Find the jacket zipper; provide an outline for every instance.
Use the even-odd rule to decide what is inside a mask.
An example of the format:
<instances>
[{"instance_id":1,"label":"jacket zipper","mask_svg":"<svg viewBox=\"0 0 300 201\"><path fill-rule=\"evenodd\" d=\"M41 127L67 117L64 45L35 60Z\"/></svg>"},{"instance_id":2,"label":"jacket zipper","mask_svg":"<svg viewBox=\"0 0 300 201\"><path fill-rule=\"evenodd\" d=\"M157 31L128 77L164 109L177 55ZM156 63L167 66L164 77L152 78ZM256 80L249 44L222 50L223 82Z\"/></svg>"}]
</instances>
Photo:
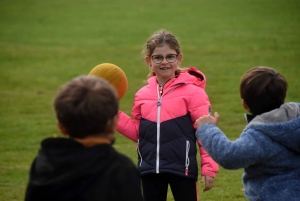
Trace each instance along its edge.
<instances>
[{"instance_id":1,"label":"jacket zipper","mask_svg":"<svg viewBox=\"0 0 300 201\"><path fill-rule=\"evenodd\" d=\"M159 162L160 148L160 115L161 111L162 97L167 94L171 92L176 88L178 87L175 87L171 90L163 94L160 93L160 89L158 84L157 87L158 100L157 105L158 106L157 113L157 144L156 153L157 151L156 158L156 172L158 175L159 171L159 164L160 166Z\"/></svg>"},{"instance_id":2,"label":"jacket zipper","mask_svg":"<svg viewBox=\"0 0 300 201\"><path fill-rule=\"evenodd\" d=\"M188 140L186 142L186 154L185 169L185 176L188 176L188 170L189 164L189 160L188 153L189 155L190 144Z\"/></svg>"},{"instance_id":3,"label":"jacket zipper","mask_svg":"<svg viewBox=\"0 0 300 201\"><path fill-rule=\"evenodd\" d=\"M158 98L157 107L158 105L157 114L157 148L156 153L157 151L156 158L156 173L159 173L159 162L160 146L160 114L161 108L162 96L160 96L160 92L159 85L157 85Z\"/></svg>"},{"instance_id":4,"label":"jacket zipper","mask_svg":"<svg viewBox=\"0 0 300 201\"><path fill-rule=\"evenodd\" d=\"M139 166L140 168L142 163L142 158L139 148L139 140L138 138L137 146L137 150L140 157L140 161Z\"/></svg>"}]
</instances>

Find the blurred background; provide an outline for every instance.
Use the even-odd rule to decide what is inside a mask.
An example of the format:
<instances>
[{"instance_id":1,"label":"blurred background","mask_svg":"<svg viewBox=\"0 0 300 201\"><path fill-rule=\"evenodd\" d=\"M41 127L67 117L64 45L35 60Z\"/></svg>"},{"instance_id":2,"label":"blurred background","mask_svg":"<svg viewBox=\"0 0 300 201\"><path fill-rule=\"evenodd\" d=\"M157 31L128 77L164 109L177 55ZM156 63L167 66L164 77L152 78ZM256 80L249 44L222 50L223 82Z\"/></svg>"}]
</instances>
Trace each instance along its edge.
<instances>
[{"instance_id":1,"label":"blurred background","mask_svg":"<svg viewBox=\"0 0 300 201\"><path fill-rule=\"evenodd\" d=\"M250 68L261 65L272 67L285 76L289 84L286 101L300 101L300 50L300 0L215 0L211 1L199 0L172 1L154 0L149 1L139 0L113 0L109 1L99 0L0 0L0 7L0 200L7 201L24 200L25 190L27 184L29 168L40 146L40 141L45 138L60 134L56 126L56 121L53 109L53 99L62 84L79 75L87 75L93 67L101 63L112 63L123 69L127 76L129 84L128 91L120 102L120 109L130 115L134 95L145 83L149 69L145 64L141 52L146 41L156 30L165 29L172 32L180 42L183 55L182 67L195 66L207 76L207 91L214 111L218 111L220 115L219 126L231 140L237 138L246 124L239 94L239 82L242 75ZM221 200L226 201L245 200L241 178L243 170L226 170L220 167L220 171L215 180L215 187L208 192L202 193L203 184L199 183L200 201ZM128 156L136 163L137 159L135 144L116 132L116 140L115 148ZM170 192L167 200L173 200Z\"/></svg>"}]
</instances>

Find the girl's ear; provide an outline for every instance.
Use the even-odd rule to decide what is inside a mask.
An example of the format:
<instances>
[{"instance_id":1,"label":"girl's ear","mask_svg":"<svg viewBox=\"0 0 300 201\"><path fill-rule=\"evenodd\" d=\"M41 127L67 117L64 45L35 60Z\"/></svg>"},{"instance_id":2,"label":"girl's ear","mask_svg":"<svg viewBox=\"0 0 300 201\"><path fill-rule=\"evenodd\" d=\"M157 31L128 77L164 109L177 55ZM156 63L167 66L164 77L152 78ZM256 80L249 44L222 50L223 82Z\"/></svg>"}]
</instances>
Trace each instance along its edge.
<instances>
[{"instance_id":1,"label":"girl's ear","mask_svg":"<svg viewBox=\"0 0 300 201\"><path fill-rule=\"evenodd\" d=\"M58 120L57 122L57 126L62 134L68 136L68 134L66 129Z\"/></svg>"},{"instance_id":2,"label":"girl's ear","mask_svg":"<svg viewBox=\"0 0 300 201\"><path fill-rule=\"evenodd\" d=\"M145 62L146 62L148 66L151 66L151 60L149 56L146 56L145 58Z\"/></svg>"},{"instance_id":3,"label":"girl's ear","mask_svg":"<svg viewBox=\"0 0 300 201\"><path fill-rule=\"evenodd\" d=\"M248 106L244 100L243 98L242 100L242 104L244 108L245 109L249 112L251 113L251 112Z\"/></svg>"},{"instance_id":4,"label":"girl's ear","mask_svg":"<svg viewBox=\"0 0 300 201\"><path fill-rule=\"evenodd\" d=\"M183 56L181 53L178 55L177 62L179 64L182 62Z\"/></svg>"}]
</instances>

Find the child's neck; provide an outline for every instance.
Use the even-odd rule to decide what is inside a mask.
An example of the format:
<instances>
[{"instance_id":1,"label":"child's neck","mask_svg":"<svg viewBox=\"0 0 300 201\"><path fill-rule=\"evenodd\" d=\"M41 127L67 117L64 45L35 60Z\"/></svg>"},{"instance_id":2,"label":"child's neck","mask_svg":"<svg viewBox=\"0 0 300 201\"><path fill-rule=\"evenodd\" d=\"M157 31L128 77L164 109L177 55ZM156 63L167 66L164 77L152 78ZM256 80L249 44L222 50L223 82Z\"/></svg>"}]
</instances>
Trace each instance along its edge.
<instances>
[{"instance_id":1,"label":"child's neck","mask_svg":"<svg viewBox=\"0 0 300 201\"><path fill-rule=\"evenodd\" d=\"M106 137L98 136L89 136L87 137L82 139L80 138L73 138L73 139L81 144L86 147L90 147L100 144L110 144L113 142L110 139L105 136Z\"/></svg>"},{"instance_id":2,"label":"child's neck","mask_svg":"<svg viewBox=\"0 0 300 201\"><path fill-rule=\"evenodd\" d=\"M174 75L174 77L163 79L165 78L159 78L161 79L157 78L157 82L159 85L159 86L163 87L167 82L175 77Z\"/></svg>"}]
</instances>

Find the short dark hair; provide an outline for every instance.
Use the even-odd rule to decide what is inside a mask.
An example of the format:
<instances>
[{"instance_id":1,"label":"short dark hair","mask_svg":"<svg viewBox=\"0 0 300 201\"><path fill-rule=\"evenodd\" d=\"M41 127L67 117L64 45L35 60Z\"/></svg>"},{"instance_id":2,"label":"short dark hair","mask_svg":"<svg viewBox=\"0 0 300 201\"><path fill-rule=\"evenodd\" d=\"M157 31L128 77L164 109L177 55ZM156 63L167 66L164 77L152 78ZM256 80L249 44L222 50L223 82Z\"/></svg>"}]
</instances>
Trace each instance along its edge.
<instances>
[{"instance_id":1,"label":"short dark hair","mask_svg":"<svg viewBox=\"0 0 300 201\"><path fill-rule=\"evenodd\" d=\"M109 124L112 123L114 116L117 115L118 109L118 100L116 91L106 80L93 76L80 76L73 79L66 84L62 86L54 101L54 106L57 118L60 123L66 130L70 137L81 138L92 135L103 133Z\"/></svg>"},{"instance_id":2,"label":"short dark hair","mask_svg":"<svg viewBox=\"0 0 300 201\"><path fill-rule=\"evenodd\" d=\"M272 68L263 66L259 66L251 69L244 74L241 80L240 87L240 96L245 102L248 106L252 114L257 115L267 112L280 107L284 102L286 95L288 85L286 80L283 75L277 72Z\"/></svg>"}]
</instances>

